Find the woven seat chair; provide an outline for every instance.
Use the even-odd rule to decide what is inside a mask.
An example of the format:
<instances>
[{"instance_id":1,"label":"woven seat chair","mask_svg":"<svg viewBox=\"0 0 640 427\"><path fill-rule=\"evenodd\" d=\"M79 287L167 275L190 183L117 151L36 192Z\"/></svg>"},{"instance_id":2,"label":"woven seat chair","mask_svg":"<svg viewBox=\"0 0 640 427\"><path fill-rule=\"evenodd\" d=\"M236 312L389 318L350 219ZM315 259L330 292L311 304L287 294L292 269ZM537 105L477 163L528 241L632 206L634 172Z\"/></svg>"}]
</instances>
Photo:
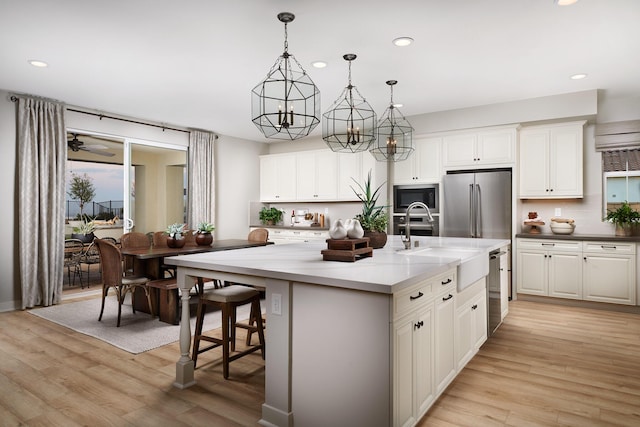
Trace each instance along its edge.
<instances>
[{"instance_id":1,"label":"woven seat chair","mask_svg":"<svg viewBox=\"0 0 640 427\"><path fill-rule=\"evenodd\" d=\"M123 271L122 255L120 251L114 244L102 239L95 239L94 241L98 246L102 271L102 302L100 314L98 320L101 321L103 315L105 302L109 289L114 288L118 302L118 308L117 327L120 327L122 305L127 293L130 292L133 312L135 313L134 296L134 292L135 288L140 288L144 290L151 313L153 317L153 308L151 301L149 289L147 285L149 279L142 276L124 276Z\"/></svg>"},{"instance_id":2,"label":"woven seat chair","mask_svg":"<svg viewBox=\"0 0 640 427\"><path fill-rule=\"evenodd\" d=\"M75 277L78 276L80 281L81 287L83 287L81 266L80 264L84 249L84 245L82 241L78 239L66 239L64 249L64 265L67 269L69 285L72 285L71 278L71 273L73 269L73 285L75 285Z\"/></svg>"},{"instance_id":3,"label":"woven seat chair","mask_svg":"<svg viewBox=\"0 0 640 427\"><path fill-rule=\"evenodd\" d=\"M122 249L137 249L150 248L152 244L149 238L146 234L139 232L130 232L122 235L120 240L120 244ZM129 273L133 271L133 265L135 261L134 257L125 257L124 262L124 266L125 272Z\"/></svg>"},{"instance_id":4,"label":"woven seat chair","mask_svg":"<svg viewBox=\"0 0 640 427\"><path fill-rule=\"evenodd\" d=\"M214 280L215 289L205 290L199 301L197 310L192 357L195 367L198 359L198 355L206 351L222 346L223 362L223 375L226 380L229 376L229 363L260 349L264 360L265 352L264 326L260 315L254 316L256 325L237 322L236 315L237 307L251 303L251 312L261 313L260 302L260 292L252 287L240 285L221 286L220 280ZM222 339L206 335L202 332L205 313L208 306L220 309L222 317ZM259 344L253 346L249 345L243 351L235 352L236 332L237 327L243 328L258 333L259 339ZM200 349L200 341L205 341L213 343L204 348Z\"/></svg>"}]
</instances>

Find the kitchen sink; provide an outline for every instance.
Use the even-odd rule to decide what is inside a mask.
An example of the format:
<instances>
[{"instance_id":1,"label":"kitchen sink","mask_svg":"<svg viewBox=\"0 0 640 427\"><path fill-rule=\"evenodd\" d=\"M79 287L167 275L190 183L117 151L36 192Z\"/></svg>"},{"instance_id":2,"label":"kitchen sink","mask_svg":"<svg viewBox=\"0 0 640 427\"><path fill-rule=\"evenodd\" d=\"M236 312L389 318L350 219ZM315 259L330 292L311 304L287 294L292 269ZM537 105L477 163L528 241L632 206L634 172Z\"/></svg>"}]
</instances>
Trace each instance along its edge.
<instances>
[{"instance_id":1,"label":"kitchen sink","mask_svg":"<svg viewBox=\"0 0 640 427\"><path fill-rule=\"evenodd\" d=\"M457 268L457 289L459 292L489 274L489 257L486 251L472 248L443 246L432 246L430 247L421 247L410 249L401 249L396 252L399 254L409 256L436 258L457 259L461 261Z\"/></svg>"}]
</instances>

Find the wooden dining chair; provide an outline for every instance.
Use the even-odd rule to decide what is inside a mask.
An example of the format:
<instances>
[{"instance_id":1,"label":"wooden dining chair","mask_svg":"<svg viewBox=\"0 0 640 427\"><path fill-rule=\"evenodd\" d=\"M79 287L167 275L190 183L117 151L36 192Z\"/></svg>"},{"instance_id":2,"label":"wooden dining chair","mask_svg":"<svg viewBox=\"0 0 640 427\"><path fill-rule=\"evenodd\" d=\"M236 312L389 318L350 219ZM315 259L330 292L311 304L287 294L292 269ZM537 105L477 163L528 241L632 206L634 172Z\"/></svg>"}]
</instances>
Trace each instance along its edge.
<instances>
[{"instance_id":1,"label":"wooden dining chair","mask_svg":"<svg viewBox=\"0 0 640 427\"><path fill-rule=\"evenodd\" d=\"M98 320L101 321L104 312L105 300L108 294L109 289L114 288L118 302L118 308L117 327L120 327L122 305L127 293L131 293L131 303L134 314L135 312L134 296L136 287L144 290L150 310L151 315L154 316L149 289L147 285L149 279L142 276L125 276L123 271L122 256L120 251L114 244L102 239L94 239L99 251L102 270L102 301L100 314Z\"/></svg>"},{"instance_id":2,"label":"wooden dining chair","mask_svg":"<svg viewBox=\"0 0 640 427\"><path fill-rule=\"evenodd\" d=\"M120 244L122 249L136 249L151 248L151 242L146 234L139 232L129 232L123 234L120 239ZM124 262L124 266L125 272L133 272L133 267L134 261L133 257L125 257Z\"/></svg>"},{"instance_id":3,"label":"wooden dining chair","mask_svg":"<svg viewBox=\"0 0 640 427\"><path fill-rule=\"evenodd\" d=\"M152 239L154 248L166 248L168 247L167 243L167 239L168 235L163 231L157 231L153 232ZM176 278L176 270L177 270L176 266L161 263L160 270L164 278L165 273L169 273L171 278Z\"/></svg>"}]
</instances>

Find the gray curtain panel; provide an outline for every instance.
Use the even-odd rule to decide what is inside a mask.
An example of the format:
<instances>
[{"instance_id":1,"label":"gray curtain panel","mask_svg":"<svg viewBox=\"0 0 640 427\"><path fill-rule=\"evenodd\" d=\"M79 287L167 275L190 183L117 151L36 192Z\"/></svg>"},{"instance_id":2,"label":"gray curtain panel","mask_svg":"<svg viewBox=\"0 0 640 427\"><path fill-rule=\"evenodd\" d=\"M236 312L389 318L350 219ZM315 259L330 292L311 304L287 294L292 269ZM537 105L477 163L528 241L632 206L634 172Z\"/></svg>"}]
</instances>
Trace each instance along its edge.
<instances>
[{"instance_id":1,"label":"gray curtain panel","mask_svg":"<svg viewBox=\"0 0 640 427\"><path fill-rule=\"evenodd\" d=\"M19 216L19 267L22 292L22 309L39 305L48 306L60 302L63 283L65 168L67 153L66 149L65 108L63 104L44 100L18 96L17 108L18 130L18 179L20 195L18 199Z\"/></svg>"},{"instance_id":2,"label":"gray curtain panel","mask_svg":"<svg viewBox=\"0 0 640 427\"><path fill-rule=\"evenodd\" d=\"M215 226L215 185L214 162L214 147L216 136L211 133L199 131L191 131L188 155L188 227L194 230L199 222L212 222Z\"/></svg>"}]
</instances>

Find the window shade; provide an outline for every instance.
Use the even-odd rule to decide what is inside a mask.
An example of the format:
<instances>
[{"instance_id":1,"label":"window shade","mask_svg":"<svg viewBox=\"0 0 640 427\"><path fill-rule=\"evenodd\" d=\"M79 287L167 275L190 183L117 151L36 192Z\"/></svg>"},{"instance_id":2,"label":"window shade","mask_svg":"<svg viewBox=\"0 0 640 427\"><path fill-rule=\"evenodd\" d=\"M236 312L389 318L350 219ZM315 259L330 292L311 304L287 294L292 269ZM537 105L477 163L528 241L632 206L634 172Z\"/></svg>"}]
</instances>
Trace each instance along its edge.
<instances>
[{"instance_id":1,"label":"window shade","mask_svg":"<svg viewBox=\"0 0 640 427\"><path fill-rule=\"evenodd\" d=\"M624 121L599 124L595 126L595 147L596 151L603 151L626 150L640 149L640 120L632 120L628 121Z\"/></svg>"}]
</instances>

